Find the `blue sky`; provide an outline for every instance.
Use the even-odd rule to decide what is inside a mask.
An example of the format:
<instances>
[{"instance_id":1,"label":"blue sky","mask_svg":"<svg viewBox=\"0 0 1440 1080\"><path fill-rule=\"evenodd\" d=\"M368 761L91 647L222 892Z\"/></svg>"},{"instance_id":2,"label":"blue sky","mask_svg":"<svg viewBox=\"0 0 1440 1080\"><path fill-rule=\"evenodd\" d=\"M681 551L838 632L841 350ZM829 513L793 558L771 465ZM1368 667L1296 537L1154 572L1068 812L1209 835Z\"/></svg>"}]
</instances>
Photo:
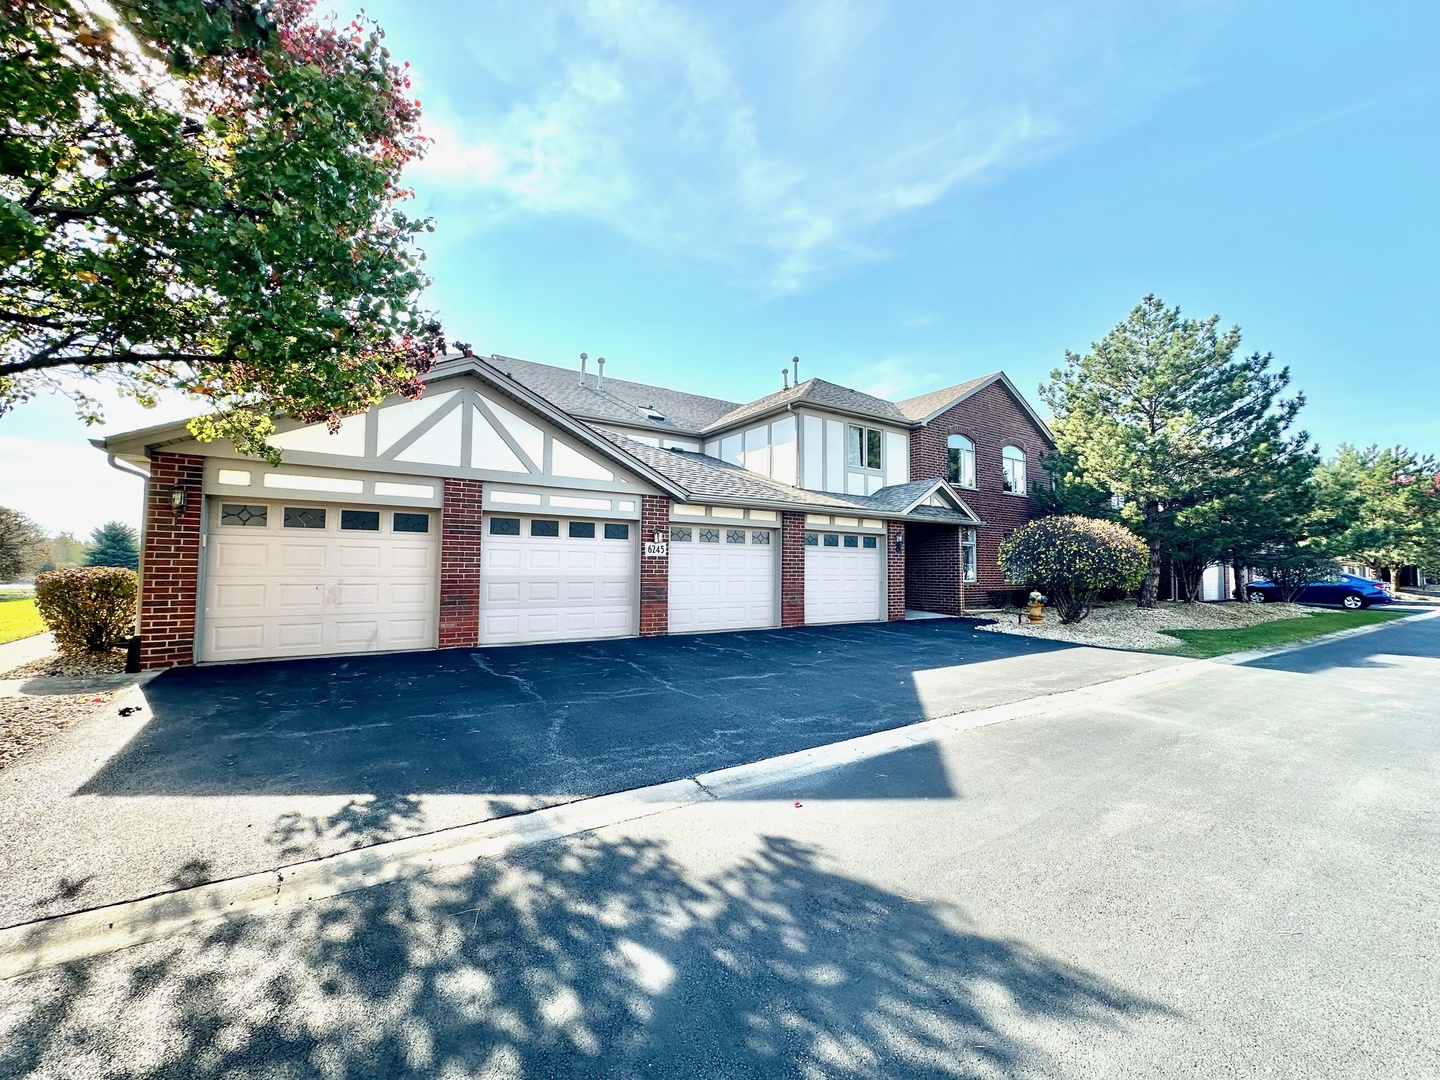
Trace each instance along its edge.
<instances>
[{"instance_id":1,"label":"blue sky","mask_svg":"<svg viewBox=\"0 0 1440 1080\"><path fill-rule=\"evenodd\" d=\"M1103 335L1145 293L1244 328L1246 350L1272 351L1310 400L1302 422L1327 450L1342 440L1440 450L1440 365L1430 319L1440 292L1440 68L1440 7L1424 3L1036 2L1025 5L851 2L686 4L651 0L555 4L368 1L396 57L410 61L436 148L413 172L418 211L436 218L428 249L431 295L452 339L545 363L574 364L580 351L607 356L607 373L746 401L780 387L779 368L798 353L802 372L890 396L907 396L1001 368L1028 394L1064 356ZM138 485L108 471L60 402L39 402L0 420L0 503L26 508L51 528L87 529L106 517L138 518ZM61 489L17 465L49 453L68 481ZM184 414L184 404L168 403L159 417L117 408L112 430Z\"/></svg>"}]
</instances>

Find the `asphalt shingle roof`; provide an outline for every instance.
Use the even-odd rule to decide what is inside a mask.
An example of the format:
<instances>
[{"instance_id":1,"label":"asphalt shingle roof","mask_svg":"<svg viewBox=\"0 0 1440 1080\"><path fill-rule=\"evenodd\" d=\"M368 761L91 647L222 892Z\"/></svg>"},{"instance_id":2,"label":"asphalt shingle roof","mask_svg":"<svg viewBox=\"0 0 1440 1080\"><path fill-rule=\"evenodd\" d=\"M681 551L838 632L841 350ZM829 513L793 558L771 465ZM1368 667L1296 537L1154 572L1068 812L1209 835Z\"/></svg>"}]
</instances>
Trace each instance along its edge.
<instances>
[{"instance_id":1,"label":"asphalt shingle roof","mask_svg":"<svg viewBox=\"0 0 1440 1080\"><path fill-rule=\"evenodd\" d=\"M923 421L969 395L987 383L997 378L1001 374L997 372L925 394L896 402L896 408L911 422Z\"/></svg>"},{"instance_id":2,"label":"asphalt shingle roof","mask_svg":"<svg viewBox=\"0 0 1440 1080\"><path fill-rule=\"evenodd\" d=\"M786 404L801 403L823 406L908 426L908 419L892 402L817 378L812 379L741 406L708 424L707 432L732 426Z\"/></svg>"},{"instance_id":3,"label":"asphalt shingle roof","mask_svg":"<svg viewBox=\"0 0 1440 1080\"><path fill-rule=\"evenodd\" d=\"M757 501L802 509L894 517L903 513L906 507L934 484L934 480L912 482L883 489L870 496L853 496L805 490L772 480L738 466L704 454L654 447L627 437L601 432L633 457L683 488L695 502ZM937 507L923 507L909 515L947 523L970 524L973 520L960 512Z\"/></svg>"},{"instance_id":4,"label":"asphalt shingle roof","mask_svg":"<svg viewBox=\"0 0 1440 1080\"><path fill-rule=\"evenodd\" d=\"M579 368L562 368L498 355L484 358L486 362L564 411L582 419L695 436L721 416L738 408L737 403L606 376L604 392L597 389L597 376L593 364L587 372L584 386L579 385ZM662 422L647 416L647 408L665 418ZM443 374L443 363L436 365L435 375Z\"/></svg>"}]
</instances>

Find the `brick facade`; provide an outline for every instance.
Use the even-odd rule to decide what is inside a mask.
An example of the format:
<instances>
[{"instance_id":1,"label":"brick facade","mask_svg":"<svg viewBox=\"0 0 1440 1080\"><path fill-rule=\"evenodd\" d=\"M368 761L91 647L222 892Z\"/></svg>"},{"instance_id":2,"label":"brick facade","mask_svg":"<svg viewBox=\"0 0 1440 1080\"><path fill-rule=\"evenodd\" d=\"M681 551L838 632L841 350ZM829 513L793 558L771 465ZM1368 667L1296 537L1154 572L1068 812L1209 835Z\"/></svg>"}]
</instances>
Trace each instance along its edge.
<instances>
[{"instance_id":1,"label":"brick facade","mask_svg":"<svg viewBox=\"0 0 1440 1080\"><path fill-rule=\"evenodd\" d=\"M977 531L977 583L962 587L961 597L969 607L982 605L987 591L1007 588L998 564L998 546L1013 531L1033 516L1031 498L1004 492L1001 456L1003 446L1014 445L1025 451L1028 483L1047 482L1042 463L1051 446L1044 435L1004 386L997 382L971 396L911 434L910 453L912 480L946 476L948 471L947 438L953 434L965 435L974 443L976 458L976 488L956 488L966 503L984 523Z\"/></svg>"},{"instance_id":2,"label":"brick facade","mask_svg":"<svg viewBox=\"0 0 1440 1080\"><path fill-rule=\"evenodd\" d=\"M640 619L639 632L642 637L668 634L669 556L644 556L644 545L658 534L665 540L668 549L670 502L668 497L643 495L641 499L640 545L641 553L640 586Z\"/></svg>"},{"instance_id":3,"label":"brick facade","mask_svg":"<svg viewBox=\"0 0 1440 1080\"><path fill-rule=\"evenodd\" d=\"M439 614L438 648L472 648L478 646L480 630L480 591L483 481L445 477L441 529Z\"/></svg>"},{"instance_id":4,"label":"brick facade","mask_svg":"<svg viewBox=\"0 0 1440 1080\"><path fill-rule=\"evenodd\" d=\"M140 667L146 671L194 664L203 510L203 460L202 456L157 452L150 460L150 477L145 487L145 514L141 561L139 632L141 639ZM171 492L178 487L187 491L185 511L177 516L171 506Z\"/></svg>"},{"instance_id":5,"label":"brick facade","mask_svg":"<svg viewBox=\"0 0 1440 1080\"><path fill-rule=\"evenodd\" d=\"M904 541L906 527L904 522L886 521L887 590L888 594L887 615L889 621L904 620L906 609L906 562L908 555Z\"/></svg>"},{"instance_id":6,"label":"brick facade","mask_svg":"<svg viewBox=\"0 0 1440 1080\"><path fill-rule=\"evenodd\" d=\"M955 616L963 614L962 566L959 527L911 522L905 526L906 548L906 571L905 588L906 606L911 609Z\"/></svg>"},{"instance_id":7,"label":"brick facade","mask_svg":"<svg viewBox=\"0 0 1440 1080\"><path fill-rule=\"evenodd\" d=\"M780 601L781 627L802 626L805 620L805 582L804 515L797 512L783 512L781 534Z\"/></svg>"}]
</instances>

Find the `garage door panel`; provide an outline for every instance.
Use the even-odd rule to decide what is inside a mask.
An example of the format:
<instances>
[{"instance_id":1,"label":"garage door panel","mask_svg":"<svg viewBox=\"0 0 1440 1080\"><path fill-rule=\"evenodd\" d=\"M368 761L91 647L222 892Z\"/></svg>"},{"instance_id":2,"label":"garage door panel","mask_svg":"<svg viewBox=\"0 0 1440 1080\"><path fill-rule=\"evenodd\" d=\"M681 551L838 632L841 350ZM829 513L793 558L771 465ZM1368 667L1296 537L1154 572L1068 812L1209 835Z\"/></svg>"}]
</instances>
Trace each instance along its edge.
<instances>
[{"instance_id":1,"label":"garage door panel","mask_svg":"<svg viewBox=\"0 0 1440 1080\"><path fill-rule=\"evenodd\" d=\"M868 621L879 621L882 617L881 549L877 544L875 548L830 546L807 546L805 558L805 621L809 624Z\"/></svg>"},{"instance_id":2,"label":"garage door panel","mask_svg":"<svg viewBox=\"0 0 1440 1080\"><path fill-rule=\"evenodd\" d=\"M599 538L603 530L596 521L592 536L571 536L567 518L560 523L558 536L533 535L529 518L520 520L519 534L491 535L487 526L482 543L481 604L481 643L502 644L625 636L635 632L634 578L638 559L634 540L609 541Z\"/></svg>"},{"instance_id":3,"label":"garage door panel","mask_svg":"<svg viewBox=\"0 0 1440 1080\"><path fill-rule=\"evenodd\" d=\"M697 529L688 529L690 539L683 539L684 526L673 532L671 546L669 631L674 632L696 632L769 627L775 625L775 543L755 543L756 531L739 531L742 540L732 543L729 529L723 534L727 542L722 544L700 542ZM771 534L761 531L759 535L768 538Z\"/></svg>"},{"instance_id":4,"label":"garage door panel","mask_svg":"<svg viewBox=\"0 0 1440 1080\"><path fill-rule=\"evenodd\" d=\"M269 504L266 526L221 526L215 513L207 539L206 579L199 658L210 661L433 647L437 631L435 566L439 531L426 535L389 533L391 514L382 511L383 532L369 533L339 529L341 514L333 509L325 515L326 528L308 530L285 529L283 507L300 502Z\"/></svg>"}]
</instances>

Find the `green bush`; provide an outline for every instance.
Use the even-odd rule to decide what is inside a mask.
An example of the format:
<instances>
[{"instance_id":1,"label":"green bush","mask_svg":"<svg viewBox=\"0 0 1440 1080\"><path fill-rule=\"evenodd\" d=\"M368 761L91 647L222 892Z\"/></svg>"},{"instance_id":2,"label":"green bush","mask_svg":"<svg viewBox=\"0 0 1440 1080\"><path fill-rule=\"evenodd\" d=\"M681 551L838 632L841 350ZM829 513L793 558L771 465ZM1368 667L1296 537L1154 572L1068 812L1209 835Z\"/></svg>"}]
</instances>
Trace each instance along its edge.
<instances>
[{"instance_id":1,"label":"green bush","mask_svg":"<svg viewBox=\"0 0 1440 1080\"><path fill-rule=\"evenodd\" d=\"M75 567L55 570L38 575L35 581L36 606L42 618L55 637L61 651L70 654L103 652L121 645L133 632L138 592L138 576L135 571L116 567Z\"/></svg>"},{"instance_id":2,"label":"green bush","mask_svg":"<svg viewBox=\"0 0 1440 1080\"><path fill-rule=\"evenodd\" d=\"M1062 624L1078 622L1089 614L1100 595L1108 590L1131 590L1139 586L1148 565L1149 549L1142 539L1118 523L1074 515L1048 517L1029 522L1006 539L999 548L999 562L1008 580L1025 582L1042 590L1059 612Z\"/></svg>"}]
</instances>

